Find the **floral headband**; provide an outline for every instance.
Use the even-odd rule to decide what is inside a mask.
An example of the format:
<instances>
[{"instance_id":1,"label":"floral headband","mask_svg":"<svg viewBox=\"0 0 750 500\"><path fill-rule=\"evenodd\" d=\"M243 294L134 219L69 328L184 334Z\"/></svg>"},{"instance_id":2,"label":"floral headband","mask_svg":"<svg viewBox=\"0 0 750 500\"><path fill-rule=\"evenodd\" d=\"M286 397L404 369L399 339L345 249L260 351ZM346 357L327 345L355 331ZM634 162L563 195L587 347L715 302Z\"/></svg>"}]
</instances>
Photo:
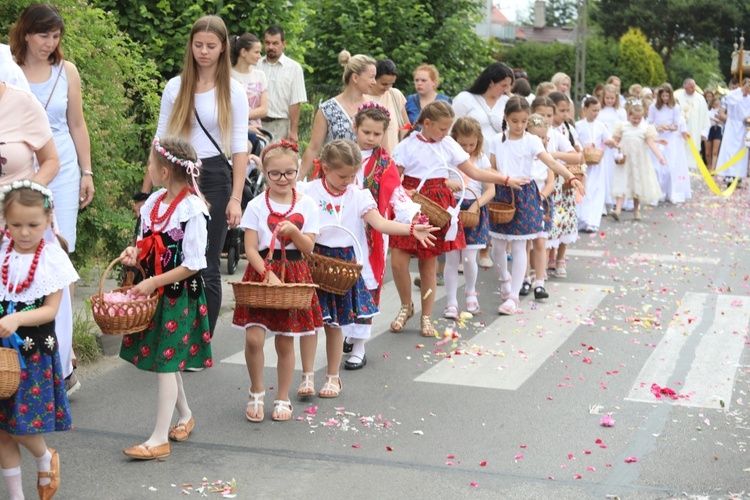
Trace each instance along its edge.
<instances>
[{"instance_id":1,"label":"floral headband","mask_svg":"<svg viewBox=\"0 0 750 500\"><path fill-rule=\"evenodd\" d=\"M296 153L298 153L298 147L297 143L289 141L284 139L273 143L266 147L261 154L261 161L263 161L268 153L273 150L279 148L290 149Z\"/></svg>"},{"instance_id":2,"label":"floral headband","mask_svg":"<svg viewBox=\"0 0 750 500\"><path fill-rule=\"evenodd\" d=\"M51 190L44 186L35 182L29 180L13 181L10 185L3 186L0 192L0 204L2 204L7 194L14 190L23 189L30 189L41 193L45 198L45 208L50 208L54 206L53 199L53 195Z\"/></svg>"},{"instance_id":3,"label":"floral headband","mask_svg":"<svg viewBox=\"0 0 750 500\"><path fill-rule=\"evenodd\" d=\"M538 117L533 117L529 119L528 126L531 127L541 126L542 127L547 127L549 126L545 119L542 117L540 117L536 116Z\"/></svg>"},{"instance_id":4,"label":"floral headband","mask_svg":"<svg viewBox=\"0 0 750 500\"><path fill-rule=\"evenodd\" d=\"M202 198L202 195L199 189L197 179L200 174L200 168L202 167L202 163L199 158L196 163L191 160L178 158L162 146L158 137L155 137L153 143L154 149L172 163L185 168L186 172L191 178L194 191L198 196Z\"/></svg>"},{"instance_id":5,"label":"floral headband","mask_svg":"<svg viewBox=\"0 0 750 500\"><path fill-rule=\"evenodd\" d=\"M366 109L378 109L384 112L390 121L391 116L389 110L384 106L379 103L374 101L369 102L365 103L360 106L357 111L358 113Z\"/></svg>"}]
</instances>

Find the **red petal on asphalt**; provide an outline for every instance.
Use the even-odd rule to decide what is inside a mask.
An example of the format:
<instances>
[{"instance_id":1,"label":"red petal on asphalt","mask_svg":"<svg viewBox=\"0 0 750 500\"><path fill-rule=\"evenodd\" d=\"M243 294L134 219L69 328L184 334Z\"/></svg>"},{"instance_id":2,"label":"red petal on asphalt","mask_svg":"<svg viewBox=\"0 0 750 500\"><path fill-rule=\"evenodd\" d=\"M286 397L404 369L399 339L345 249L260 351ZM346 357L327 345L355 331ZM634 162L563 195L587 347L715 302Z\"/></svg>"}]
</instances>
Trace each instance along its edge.
<instances>
[{"instance_id":1,"label":"red petal on asphalt","mask_svg":"<svg viewBox=\"0 0 750 500\"><path fill-rule=\"evenodd\" d=\"M595 440L596 445L597 444L601 444L603 442L602 440L598 438L598 439Z\"/></svg>"},{"instance_id":2,"label":"red petal on asphalt","mask_svg":"<svg viewBox=\"0 0 750 500\"><path fill-rule=\"evenodd\" d=\"M523 459L523 455L521 454L516 454L514 458L517 460Z\"/></svg>"},{"instance_id":3,"label":"red petal on asphalt","mask_svg":"<svg viewBox=\"0 0 750 500\"><path fill-rule=\"evenodd\" d=\"M572 478L576 479L580 479L583 477L579 474L576 474L572 476L574 477Z\"/></svg>"},{"instance_id":4,"label":"red petal on asphalt","mask_svg":"<svg viewBox=\"0 0 750 500\"><path fill-rule=\"evenodd\" d=\"M637 457L633 456L631 457L629 457L624 460L626 464L627 463L633 463L637 462Z\"/></svg>"},{"instance_id":5,"label":"red petal on asphalt","mask_svg":"<svg viewBox=\"0 0 750 500\"><path fill-rule=\"evenodd\" d=\"M352 447L357 449L361 448L361 445L359 444L353 444Z\"/></svg>"},{"instance_id":6,"label":"red petal on asphalt","mask_svg":"<svg viewBox=\"0 0 750 500\"><path fill-rule=\"evenodd\" d=\"M474 482L472 482L471 481L470 486L475 488L478 487L478 483Z\"/></svg>"},{"instance_id":7,"label":"red petal on asphalt","mask_svg":"<svg viewBox=\"0 0 750 500\"><path fill-rule=\"evenodd\" d=\"M576 456L571 453L568 453L568 460L575 460L576 458Z\"/></svg>"},{"instance_id":8,"label":"red petal on asphalt","mask_svg":"<svg viewBox=\"0 0 750 500\"><path fill-rule=\"evenodd\" d=\"M591 450L584 450L584 454L590 455L592 453Z\"/></svg>"},{"instance_id":9,"label":"red petal on asphalt","mask_svg":"<svg viewBox=\"0 0 750 500\"><path fill-rule=\"evenodd\" d=\"M520 448L524 449L528 447L527 446L526 444L522 444L521 446L520 444Z\"/></svg>"},{"instance_id":10,"label":"red petal on asphalt","mask_svg":"<svg viewBox=\"0 0 750 500\"><path fill-rule=\"evenodd\" d=\"M393 448L390 446L386 446L386 450L389 451L393 451Z\"/></svg>"},{"instance_id":11,"label":"red petal on asphalt","mask_svg":"<svg viewBox=\"0 0 750 500\"><path fill-rule=\"evenodd\" d=\"M450 454L445 457L451 459L455 458L456 457L452 454Z\"/></svg>"},{"instance_id":12,"label":"red petal on asphalt","mask_svg":"<svg viewBox=\"0 0 750 500\"><path fill-rule=\"evenodd\" d=\"M486 461L482 461L481 463L480 461L480 466L484 467L488 464L487 463Z\"/></svg>"}]
</instances>

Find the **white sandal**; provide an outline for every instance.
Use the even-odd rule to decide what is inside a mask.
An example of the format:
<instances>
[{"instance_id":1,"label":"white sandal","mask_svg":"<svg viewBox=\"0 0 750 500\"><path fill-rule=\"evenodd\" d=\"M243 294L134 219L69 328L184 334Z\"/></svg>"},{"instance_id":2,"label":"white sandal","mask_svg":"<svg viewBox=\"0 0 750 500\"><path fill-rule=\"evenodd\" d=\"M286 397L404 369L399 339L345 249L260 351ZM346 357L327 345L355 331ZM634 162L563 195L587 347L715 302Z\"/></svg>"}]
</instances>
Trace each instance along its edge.
<instances>
[{"instance_id":1,"label":"white sandal","mask_svg":"<svg viewBox=\"0 0 750 500\"><path fill-rule=\"evenodd\" d=\"M448 305L445 309L443 314L444 318L449 319L458 319L459 315L457 306L452 305Z\"/></svg>"},{"instance_id":2,"label":"white sandal","mask_svg":"<svg viewBox=\"0 0 750 500\"><path fill-rule=\"evenodd\" d=\"M251 418L248 411L252 405L253 411L257 416L259 410L258 406L264 406L264 401L259 398L265 397L265 391L258 393L253 393L249 390L249 395L252 399L248 401L246 410L245 415L248 421L255 422L261 422L265 419L263 414L260 418Z\"/></svg>"},{"instance_id":3,"label":"white sandal","mask_svg":"<svg viewBox=\"0 0 750 500\"><path fill-rule=\"evenodd\" d=\"M338 374L336 375L326 375L326 381L321 389L318 393L318 397L323 398L334 398L338 397L341 390L342 386L341 380ZM333 394L323 394L323 390L331 393ZM334 380L338 380L338 384L334 384Z\"/></svg>"},{"instance_id":4,"label":"white sandal","mask_svg":"<svg viewBox=\"0 0 750 500\"><path fill-rule=\"evenodd\" d=\"M286 400L274 400L274 415L271 416L274 421L287 421L292 419L293 407L290 401ZM282 413L289 413L289 418L281 418Z\"/></svg>"},{"instance_id":5,"label":"white sandal","mask_svg":"<svg viewBox=\"0 0 750 500\"><path fill-rule=\"evenodd\" d=\"M518 299L514 297L509 297L498 307L498 313L502 315L513 315L517 312L519 303Z\"/></svg>"},{"instance_id":6,"label":"white sandal","mask_svg":"<svg viewBox=\"0 0 750 500\"><path fill-rule=\"evenodd\" d=\"M302 375L303 377L297 393L298 397L302 397L311 396L315 395L314 382L314 372L304 372Z\"/></svg>"},{"instance_id":7,"label":"white sandal","mask_svg":"<svg viewBox=\"0 0 750 500\"><path fill-rule=\"evenodd\" d=\"M566 262L563 258L562 260L557 260L556 263L556 277L559 278L563 278L567 277Z\"/></svg>"},{"instance_id":8,"label":"white sandal","mask_svg":"<svg viewBox=\"0 0 750 500\"><path fill-rule=\"evenodd\" d=\"M474 314L480 312L480 308L477 297L479 295L478 292L471 292L466 294L466 310L470 313Z\"/></svg>"}]
</instances>

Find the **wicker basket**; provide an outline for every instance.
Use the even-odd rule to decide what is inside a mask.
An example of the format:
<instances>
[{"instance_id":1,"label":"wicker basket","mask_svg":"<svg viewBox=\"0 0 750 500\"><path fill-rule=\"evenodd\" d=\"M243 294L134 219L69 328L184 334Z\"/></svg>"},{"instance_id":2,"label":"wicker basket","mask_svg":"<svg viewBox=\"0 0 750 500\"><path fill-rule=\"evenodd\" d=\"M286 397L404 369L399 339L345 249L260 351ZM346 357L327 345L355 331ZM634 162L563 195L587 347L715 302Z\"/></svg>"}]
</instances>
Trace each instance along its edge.
<instances>
[{"instance_id":1,"label":"wicker basket","mask_svg":"<svg viewBox=\"0 0 750 500\"><path fill-rule=\"evenodd\" d=\"M577 178L582 182L585 183L586 175L586 167L583 165L572 164L574 165L567 165L568 170ZM563 182L562 189L566 190L575 189L570 182Z\"/></svg>"},{"instance_id":2,"label":"wicker basket","mask_svg":"<svg viewBox=\"0 0 750 500\"><path fill-rule=\"evenodd\" d=\"M503 202L488 202L488 209L490 221L497 224L504 224L513 220L516 211L514 189L510 187L511 197L511 205Z\"/></svg>"},{"instance_id":3,"label":"wicker basket","mask_svg":"<svg viewBox=\"0 0 750 500\"><path fill-rule=\"evenodd\" d=\"M20 377L21 371L19 361L19 354L17 350L12 348L0 348L0 399L6 399L11 397L17 390L20 383Z\"/></svg>"},{"instance_id":4,"label":"wicker basket","mask_svg":"<svg viewBox=\"0 0 750 500\"><path fill-rule=\"evenodd\" d=\"M428 217L430 224L437 227L444 228L450 222L451 218L449 212L430 199L418 192L415 192L412 196L412 200L421 206L421 212Z\"/></svg>"},{"instance_id":5,"label":"wicker basket","mask_svg":"<svg viewBox=\"0 0 750 500\"><path fill-rule=\"evenodd\" d=\"M599 164L603 158L604 150L593 147L585 147L584 150L584 157L586 165L592 165Z\"/></svg>"},{"instance_id":6,"label":"wicker basket","mask_svg":"<svg viewBox=\"0 0 750 500\"><path fill-rule=\"evenodd\" d=\"M114 265L122 261L122 256L111 262L101 277L98 294L92 296L90 300L93 317L103 334L112 335L130 334L146 330L155 313L159 300L159 294L157 290L148 298L134 300L127 302L111 302L104 299L103 288L106 277ZM133 288L132 283L127 282L124 286L111 291L124 293ZM138 263L137 267L145 279L146 273Z\"/></svg>"},{"instance_id":7,"label":"wicker basket","mask_svg":"<svg viewBox=\"0 0 750 500\"><path fill-rule=\"evenodd\" d=\"M305 309L311 306L313 295L318 285L310 283L284 283L287 263L285 245L281 244L282 257L281 262L280 284L269 284L270 273L266 273L266 279L262 282L230 282L233 288L236 305L255 308L280 309ZM278 227L273 234L266 261L270 262L273 257L275 243L277 239Z\"/></svg>"},{"instance_id":8,"label":"wicker basket","mask_svg":"<svg viewBox=\"0 0 750 500\"><path fill-rule=\"evenodd\" d=\"M626 155L621 152L618 147L618 152L620 153L619 158L616 154L614 161L616 165L621 165L625 164L627 157Z\"/></svg>"},{"instance_id":9,"label":"wicker basket","mask_svg":"<svg viewBox=\"0 0 750 500\"><path fill-rule=\"evenodd\" d=\"M479 223L480 217L480 209L474 212L467 210L460 210L460 219L464 228L468 229L476 227ZM473 194L476 200L479 198L475 192L469 188L465 188Z\"/></svg>"},{"instance_id":10,"label":"wicker basket","mask_svg":"<svg viewBox=\"0 0 750 500\"><path fill-rule=\"evenodd\" d=\"M344 295L355 285L361 273L363 266L357 263L322 255L317 253L305 254L302 256L307 262L314 282L321 289L327 292L337 295ZM357 255L358 260L361 260L362 252L361 246L355 235L351 231L344 227L339 225L325 225L320 228L335 227L344 230L352 237L359 252Z\"/></svg>"}]
</instances>

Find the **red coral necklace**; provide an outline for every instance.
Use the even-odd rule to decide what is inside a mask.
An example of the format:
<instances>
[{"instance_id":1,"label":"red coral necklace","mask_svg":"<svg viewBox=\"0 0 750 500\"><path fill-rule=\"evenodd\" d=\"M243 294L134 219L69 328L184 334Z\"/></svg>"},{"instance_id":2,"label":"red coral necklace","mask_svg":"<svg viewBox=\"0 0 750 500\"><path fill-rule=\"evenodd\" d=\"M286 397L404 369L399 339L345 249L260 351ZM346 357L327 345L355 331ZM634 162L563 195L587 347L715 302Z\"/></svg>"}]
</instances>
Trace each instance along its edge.
<instances>
[{"instance_id":1,"label":"red coral necklace","mask_svg":"<svg viewBox=\"0 0 750 500\"><path fill-rule=\"evenodd\" d=\"M277 216L283 219L287 217L288 215L292 213L295 207L297 199L296 190L292 187L292 202L290 208L285 212L283 214L275 211L273 209L270 202L269 190L267 189L265 194L265 198L266 204L271 215Z\"/></svg>"},{"instance_id":2,"label":"red coral necklace","mask_svg":"<svg viewBox=\"0 0 750 500\"><path fill-rule=\"evenodd\" d=\"M334 198L343 196L346 192L346 189L338 193L335 193L330 190L327 183L326 177L327 176L323 175L321 180L325 191L332 197L334 197Z\"/></svg>"},{"instance_id":3,"label":"red coral necklace","mask_svg":"<svg viewBox=\"0 0 750 500\"><path fill-rule=\"evenodd\" d=\"M170 204L165 213L161 216L158 215L159 209L161 204L168 193L166 191L158 197L151 211L150 216L151 226L152 232L161 232L156 229L156 225L166 225L179 204L187 195L189 191L189 187L184 187Z\"/></svg>"},{"instance_id":4,"label":"red coral necklace","mask_svg":"<svg viewBox=\"0 0 750 500\"><path fill-rule=\"evenodd\" d=\"M9 292L21 293L25 289L29 288L34 278L36 270L38 265L41 252L46 242L42 238L35 253L26 279L21 283L14 286L12 284L8 285L9 279L9 265L10 255L14 246L14 241L11 239L6 251L6 255L2 267L2 280L3 286L7 287Z\"/></svg>"}]
</instances>

